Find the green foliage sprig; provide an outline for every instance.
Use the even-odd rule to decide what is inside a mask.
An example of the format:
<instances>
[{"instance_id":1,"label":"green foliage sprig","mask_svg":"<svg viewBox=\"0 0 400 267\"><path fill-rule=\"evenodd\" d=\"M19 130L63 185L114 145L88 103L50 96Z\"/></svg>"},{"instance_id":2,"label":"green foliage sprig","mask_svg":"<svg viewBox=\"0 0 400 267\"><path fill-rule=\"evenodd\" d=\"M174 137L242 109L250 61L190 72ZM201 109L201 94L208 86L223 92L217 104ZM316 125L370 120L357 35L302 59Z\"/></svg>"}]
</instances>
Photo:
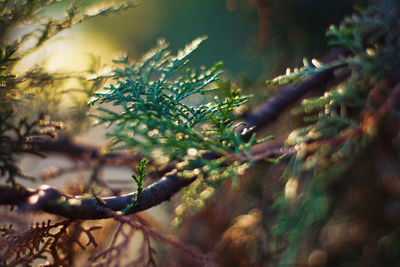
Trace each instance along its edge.
<instances>
[{"instance_id":1,"label":"green foliage sprig","mask_svg":"<svg viewBox=\"0 0 400 267\"><path fill-rule=\"evenodd\" d=\"M127 205L125 209L122 212L125 214L129 214L129 213L132 209L140 200L143 189L143 182L147 177L147 173L145 173L145 171L147 167L148 160L147 159L143 159L140 161L140 165L136 167L139 176L133 175L132 174L132 178L135 182L137 187L137 192L134 199L133 199L131 204Z\"/></svg>"},{"instance_id":2,"label":"green foliage sprig","mask_svg":"<svg viewBox=\"0 0 400 267\"><path fill-rule=\"evenodd\" d=\"M143 190L143 182L147 177L147 173L146 175L145 171L147 167L148 160L146 159L142 159L139 166L136 167L139 176L133 175L132 176L133 179L137 186L137 192L131 204L127 205L127 206L123 211L124 214L129 214L130 210L139 202L141 198L141 194Z\"/></svg>"},{"instance_id":3,"label":"green foliage sprig","mask_svg":"<svg viewBox=\"0 0 400 267\"><path fill-rule=\"evenodd\" d=\"M238 139L229 128L235 120L234 109L246 102L246 98L239 95L238 91L233 91L223 100L215 99L211 102L204 104L199 103L205 94L217 89L215 83L221 74L219 63L207 70L203 69L199 71L186 67L188 60L193 51L206 39L202 37L195 40L174 56L168 51L166 41L160 40L157 47L151 51L135 64L130 64L127 57L117 61L122 67L114 71L115 84L111 84L105 92L98 93L91 103L111 103L121 109L117 111L100 107L101 114L97 116L100 123L115 126L110 135L122 146L132 148L138 148L149 155L154 151L154 147L159 147L172 159L183 157L189 148L199 150L231 150Z\"/></svg>"},{"instance_id":4,"label":"green foliage sprig","mask_svg":"<svg viewBox=\"0 0 400 267\"><path fill-rule=\"evenodd\" d=\"M143 159L138 167L136 168L138 173L139 177L132 175L132 177L137 185L138 189L137 192L138 190L136 201L140 201L141 195L141 193L143 189L143 181L147 178L147 174L145 172L147 165L146 167L148 161L147 159Z\"/></svg>"}]
</instances>

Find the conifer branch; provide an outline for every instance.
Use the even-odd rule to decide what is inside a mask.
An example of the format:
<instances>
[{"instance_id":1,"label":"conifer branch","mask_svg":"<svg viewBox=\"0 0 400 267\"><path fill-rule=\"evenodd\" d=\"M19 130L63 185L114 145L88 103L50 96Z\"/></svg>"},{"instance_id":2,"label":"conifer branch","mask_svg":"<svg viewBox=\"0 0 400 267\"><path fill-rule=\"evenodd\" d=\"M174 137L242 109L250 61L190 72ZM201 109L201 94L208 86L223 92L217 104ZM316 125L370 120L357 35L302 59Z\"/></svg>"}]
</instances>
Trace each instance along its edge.
<instances>
[{"instance_id":1,"label":"conifer branch","mask_svg":"<svg viewBox=\"0 0 400 267\"><path fill-rule=\"evenodd\" d=\"M7 185L1 185L0 190L0 205L16 205L29 210L39 210L73 219L98 219L110 217L104 208L109 208L114 211L120 211L129 206L136 197L135 192L126 195L100 199L104 205L100 205L99 199L76 197L63 194L55 188L48 187L36 190L32 189L21 189L17 190ZM300 83L286 86L281 93L243 120L246 124L246 129L255 126L256 131L265 126L275 118L302 95L314 89L323 87L334 78L333 72L342 65L330 68L314 74ZM35 147L40 153L59 153L83 160L89 160L102 159L104 163L119 163L123 165L141 161L140 156L131 154L113 153L102 155L99 149L94 146L75 143L66 137L55 140L45 139L30 141L29 144ZM141 194L141 200L137 202L135 206L131 208L129 213L135 213L145 210L168 200L180 190L193 182L197 177L184 178L177 175L178 171L174 170L158 181L144 189ZM260 161L269 158L278 158L285 154L294 152L293 148L278 144L262 143L253 147L252 160ZM217 158L221 156L214 152L205 153L204 158ZM247 134L241 136L245 139L249 139L254 132L249 130ZM39 196L35 204L29 202L34 196ZM333 59L340 55L340 53L333 56L327 55ZM245 157L241 160L251 160ZM69 201L75 205L68 205Z\"/></svg>"}]
</instances>

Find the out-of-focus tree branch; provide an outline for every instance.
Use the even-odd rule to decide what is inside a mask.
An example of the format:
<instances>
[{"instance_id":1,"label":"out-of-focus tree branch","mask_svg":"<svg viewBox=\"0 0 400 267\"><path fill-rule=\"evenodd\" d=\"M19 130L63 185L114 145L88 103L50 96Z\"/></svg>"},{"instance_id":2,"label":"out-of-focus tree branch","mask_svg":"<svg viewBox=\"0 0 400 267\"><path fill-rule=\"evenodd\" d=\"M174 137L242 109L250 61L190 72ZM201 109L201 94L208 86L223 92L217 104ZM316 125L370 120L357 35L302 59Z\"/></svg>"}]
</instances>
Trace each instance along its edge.
<instances>
[{"instance_id":1,"label":"out-of-focus tree branch","mask_svg":"<svg viewBox=\"0 0 400 267\"><path fill-rule=\"evenodd\" d=\"M81 160L85 161L94 160L102 160L104 164L120 165L124 165L129 166L133 163L140 162L141 156L130 153L102 153L100 147L88 144L84 144L75 142L65 135L56 139L43 139L32 141L27 142L27 144L34 146L35 150L36 150L42 153L57 154L61 154L69 157L73 159Z\"/></svg>"}]
</instances>

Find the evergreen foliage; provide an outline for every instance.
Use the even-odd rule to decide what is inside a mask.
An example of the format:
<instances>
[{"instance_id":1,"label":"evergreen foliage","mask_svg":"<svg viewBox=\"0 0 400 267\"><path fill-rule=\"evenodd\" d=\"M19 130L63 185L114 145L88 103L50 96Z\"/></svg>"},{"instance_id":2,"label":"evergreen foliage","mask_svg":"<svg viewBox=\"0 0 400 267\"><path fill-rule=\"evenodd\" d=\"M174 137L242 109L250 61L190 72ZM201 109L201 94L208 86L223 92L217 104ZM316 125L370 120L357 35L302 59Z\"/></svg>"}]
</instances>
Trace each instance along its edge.
<instances>
[{"instance_id":1,"label":"evergreen foliage","mask_svg":"<svg viewBox=\"0 0 400 267\"><path fill-rule=\"evenodd\" d=\"M231 150L237 147L238 140L233 133L234 129L230 129L235 119L234 108L246 103L246 98L239 96L237 91L232 92L223 100L216 99L212 102L195 106L189 102L196 102L195 96L205 94L217 89L215 83L220 75L221 64L217 64L210 69L197 71L187 67L186 65L192 52L198 47L205 38L203 37L195 40L175 56L167 50L168 45L161 39L157 47L148 53L136 64L130 64L127 58L115 61L123 66L115 70L112 76L116 81L116 85L111 84L105 92L97 93L92 103L106 103L110 102L115 106L120 107L121 111L114 111L100 107L101 114L97 116L99 122L111 126L115 123L115 127L110 134L118 142L123 142L123 147L138 148L150 156L152 150L161 148L165 154L173 159L182 158L190 148L198 150Z\"/></svg>"},{"instance_id":2,"label":"evergreen foliage","mask_svg":"<svg viewBox=\"0 0 400 267\"><path fill-rule=\"evenodd\" d=\"M399 263L399 181L400 31L400 2L393 0L382 0L359 13L345 19L341 25L329 27L327 34L330 45L341 48L340 56L329 62L303 59L303 66L267 82L268 85L289 85L292 90L278 92L278 101L309 81L324 74L327 78L323 86L309 88L294 110L295 117L302 119L297 126L285 125L292 131L282 144L269 142L273 135L257 140L255 132L265 125L247 126L240 122L239 110L247 103L248 97L240 95L240 90L222 78L221 62L207 69L189 68L190 57L206 38L200 36L175 54L169 51L167 41L159 40L156 47L139 60L133 61L127 56L114 61L116 67L108 74L97 74L100 65L94 60L92 68L85 73L48 73L39 65L17 74L15 70L23 58L44 45L58 33L89 18L120 11L133 5L125 2L86 10L75 0L61 19L43 18L38 12L55 1L0 1L0 177L6 181L0 185L0 204L17 206L23 211L41 210L69 218L55 223L49 221L15 230L13 225L0 227L0 263L5 266L32 265L37 259L49 259L51 267L77 264L77 250L88 248L92 265L100 266L122 265L124 251L129 250L137 233L141 234L143 240L136 259L129 258L127 264L150 266L156 265L154 241L173 247L191 258L191 263L211 266L210 258L155 231L143 216L133 214L165 201L184 187L172 224L176 227L185 227L184 221L206 213L204 220L215 221L229 212L227 207L242 204L247 208L259 204L264 207L223 223L222 240L212 246L216 255L238 259L231 264L241 265L270 264L279 266L306 265L315 266L344 264L355 266L369 264L380 266ZM32 154L44 157L51 149L83 161L92 173L85 187L77 186L64 189L67 194L44 184L37 190L24 187L21 179L36 179L21 172L19 154ZM98 109L90 115L107 128L111 144L102 150L64 143L59 134L75 134L84 129L89 110L94 105ZM106 164L135 167L138 175L131 175L138 191L122 196L112 190L113 197L102 197L100 190L111 188L97 176ZM60 111L62 98L71 90L56 90L68 79L79 79L85 98L77 102L66 119ZM31 31L15 38L8 36L16 27L29 22L34 26ZM93 226L80 219L113 218L112 223ZM354 231L338 241L337 232L342 233L349 224ZM258 168L267 165L268 182L263 180ZM198 224L192 222L190 235L191 240L199 231ZM220 208L216 216L206 205L207 200ZM21 219L4 211L17 224L24 225ZM104 239L92 233L102 228ZM228 246L228 256L222 254L225 242ZM145 187L149 176L156 182ZM382 219L370 218L382 211ZM263 115L254 111L249 117ZM275 108L273 100L268 107ZM93 187L97 183L101 189Z\"/></svg>"}]
</instances>

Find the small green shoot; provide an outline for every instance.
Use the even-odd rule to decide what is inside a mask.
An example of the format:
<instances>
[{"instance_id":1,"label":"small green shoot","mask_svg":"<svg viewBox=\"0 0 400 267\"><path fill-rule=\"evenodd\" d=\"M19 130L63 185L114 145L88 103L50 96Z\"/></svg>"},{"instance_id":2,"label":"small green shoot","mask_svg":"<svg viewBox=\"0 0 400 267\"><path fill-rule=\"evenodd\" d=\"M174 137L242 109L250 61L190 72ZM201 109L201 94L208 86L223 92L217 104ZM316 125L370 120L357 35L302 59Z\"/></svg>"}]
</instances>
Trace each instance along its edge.
<instances>
[{"instance_id":1,"label":"small green shoot","mask_svg":"<svg viewBox=\"0 0 400 267\"><path fill-rule=\"evenodd\" d=\"M132 175L132 177L135 182L137 186L137 193L131 204L127 205L123 211L124 215L125 215L129 214L133 207L140 201L141 197L141 193L143 190L143 182L147 177L147 173L146 175L145 171L147 167L148 160L146 159L142 159L139 166L136 167L137 173L138 171L138 176L134 175Z\"/></svg>"}]
</instances>

